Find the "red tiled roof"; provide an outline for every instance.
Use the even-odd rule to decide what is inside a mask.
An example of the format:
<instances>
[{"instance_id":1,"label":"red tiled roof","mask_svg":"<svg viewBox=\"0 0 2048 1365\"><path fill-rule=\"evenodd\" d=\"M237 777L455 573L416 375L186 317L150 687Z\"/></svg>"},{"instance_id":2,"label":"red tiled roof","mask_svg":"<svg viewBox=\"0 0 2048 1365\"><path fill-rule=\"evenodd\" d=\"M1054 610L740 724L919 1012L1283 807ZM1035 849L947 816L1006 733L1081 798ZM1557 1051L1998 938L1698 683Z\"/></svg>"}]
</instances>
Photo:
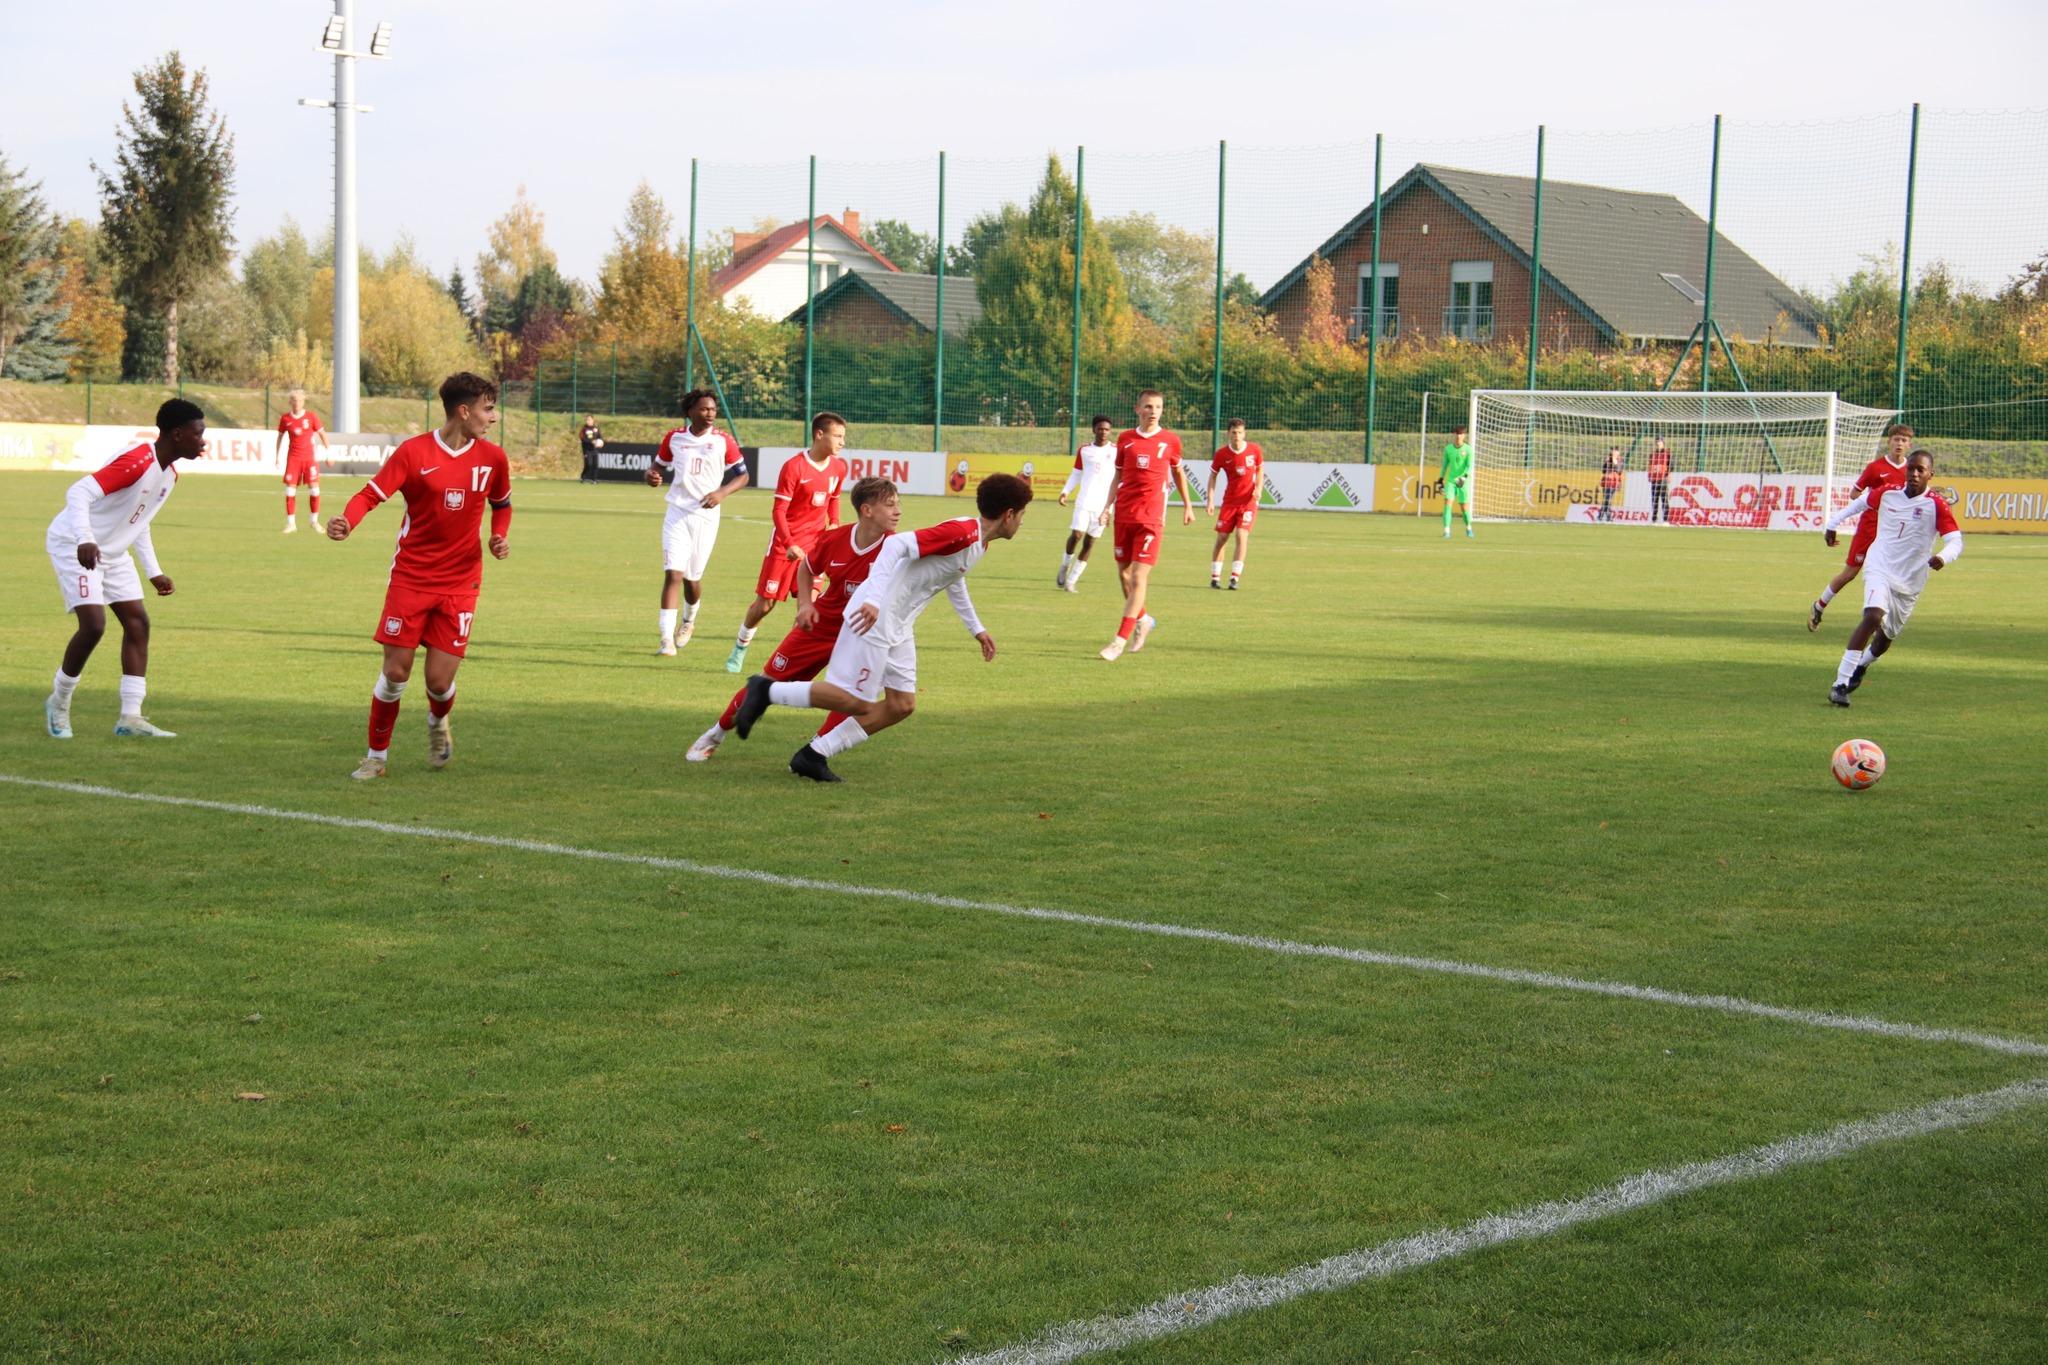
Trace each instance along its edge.
<instances>
[{"instance_id":1,"label":"red tiled roof","mask_svg":"<svg viewBox=\"0 0 2048 1365\"><path fill-rule=\"evenodd\" d=\"M727 294L793 245L806 239L806 223L794 223L780 228L743 250L733 262L713 274L711 284L721 295ZM820 227L831 226L846 235L889 271L897 272L899 268L878 253L862 239L845 229L843 224L828 215L820 215L815 222Z\"/></svg>"}]
</instances>

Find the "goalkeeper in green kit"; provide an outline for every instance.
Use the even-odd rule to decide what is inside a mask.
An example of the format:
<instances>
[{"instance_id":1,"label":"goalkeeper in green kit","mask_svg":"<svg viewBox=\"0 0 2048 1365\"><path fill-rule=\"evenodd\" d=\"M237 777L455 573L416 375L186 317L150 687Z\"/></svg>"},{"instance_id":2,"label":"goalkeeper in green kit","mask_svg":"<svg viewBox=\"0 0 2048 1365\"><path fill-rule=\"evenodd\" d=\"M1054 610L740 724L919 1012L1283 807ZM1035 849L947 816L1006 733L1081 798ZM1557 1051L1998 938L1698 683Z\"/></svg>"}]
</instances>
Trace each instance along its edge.
<instances>
[{"instance_id":1,"label":"goalkeeper in green kit","mask_svg":"<svg viewBox=\"0 0 2048 1365\"><path fill-rule=\"evenodd\" d=\"M1450 538L1453 502L1457 504L1462 515L1467 536L1473 536L1471 496L1473 482L1472 451L1464 425L1453 430L1450 442L1444 446L1442 454L1441 481L1444 504L1443 516L1444 538Z\"/></svg>"}]
</instances>

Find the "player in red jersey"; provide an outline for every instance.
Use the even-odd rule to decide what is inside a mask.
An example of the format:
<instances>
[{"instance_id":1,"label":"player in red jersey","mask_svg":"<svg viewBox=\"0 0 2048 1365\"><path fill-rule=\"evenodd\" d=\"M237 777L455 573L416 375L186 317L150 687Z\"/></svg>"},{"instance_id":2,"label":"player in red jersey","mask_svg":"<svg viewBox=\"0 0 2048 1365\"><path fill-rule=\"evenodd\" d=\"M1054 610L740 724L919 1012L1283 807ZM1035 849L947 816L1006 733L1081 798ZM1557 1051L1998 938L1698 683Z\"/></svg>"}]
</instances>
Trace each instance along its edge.
<instances>
[{"instance_id":1,"label":"player in red jersey","mask_svg":"<svg viewBox=\"0 0 2048 1365\"><path fill-rule=\"evenodd\" d=\"M855 522L826 530L796 569L798 607L794 627L777 646L763 673L772 681L804 681L815 677L827 665L838 638L851 591L865 581L884 540L896 530L901 514L899 494L895 483L875 476L855 482L849 494L856 516ZM692 744L685 757L690 762L707 762L734 728L736 715L747 693L744 685L736 691L718 721ZM820 738L846 718L834 713L817 732ZM876 725L879 729L901 717L891 716ZM830 584L820 593L820 579Z\"/></svg>"},{"instance_id":2,"label":"player in red jersey","mask_svg":"<svg viewBox=\"0 0 2048 1365\"><path fill-rule=\"evenodd\" d=\"M1670 507L1668 493L1671 464L1671 453L1663 437L1658 437L1648 459L1646 472L1648 477L1650 501L1650 520L1652 524L1670 524Z\"/></svg>"},{"instance_id":3,"label":"player in red jersey","mask_svg":"<svg viewBox=\"0 0 2048 1365\"><path fill-rule=\"evenodd\" d=\"M795 590L795 566L824 530L839 526L839 495L849 468L839 454L846 441L845 420L833 412L819 412L812 420L812 442L809 450L785 462L779 474L772 509L774 528L757 583L757 598L748 608L725 667L730 674L742 672L747 651L761 621Z\"/></svg>"},{"instance_id":4,"label":"player in red jersey","mask_svg":"<svg viewBox=\"0 0 2048 1365\"><path fill-rule=\"evenodd\" d=\"M301 484L308 487L310 529L320 530L319 464L314 452L314 441L323 450L331 449L319 416L307 407L305 390L293 389L289 396L289 410L281 416L277 429L280 445L285 447L286 466L284 476L286 517L284 534L296 532L296 491Z\"/></svg>"},{"instance_id":5,"label":"player in red jersey","mask_svg":"<svg viewBox=\"0 0 2048 1365\"><path fill-rule=\"evenodd\" d=\"M406 502L383 610L374 636L383 647L383 665L371 702L367 755L351 776L370 780L385 774L390 741L419 645L426 645L425 681L429 700L429 751L431 767L442 768L453 754L449 715L454 699L457 672L469 642L481 577L482 553L477 539L487 502L491 510L489 548L494 558L506 559L511 512L509 464L504 450L484 439L498 419L496 384L465 371L448 377L439 389L447 422L440 429L406 440L395 449L377 475L326 525L329 538L342 542L374 507L396 496Z\"/></svg>"},{"instance_id":6,"label":"player in red jersey","mask_svg":"<svg viewBox=\"0 0 2048 1365\"><path fill-rule=\"evenodd\" d=\"M1235 417L1226 423L1227 444L1216 452L1212 460L1207 509L1212 515L1220 513L1216 528L1217 536L1212 552L1211 589L1221 589L1222 557L1225 545L1235 536L1235 553L1230 568L1229 590L1237 590L1242 573L1249 536L1255 521L1263 478L1263 454L1260 446L1245 439L1246 423ZM1227 480L1227 493L1221 492Z\"/></svg>"},{"instance_id":7,"label":"player in red jersey","mask_svg":"<svg viewBox=\"0 0 2048 1365\"><path fill-rule=\"evenodd\" d=\"M1886 490L1905 487L1907 459L1915 437L1913 428L1903 423L1892 423L1884 430L1885 448L1858 476L1850 491L1851 500L1867 490L1876 490L1872 504ZM1854 532L1844 566L1827 585L1810 607L1808 631L1816 631L1822 622L1824 611L1838 593L1859 575L1877 531L1879 518L1873 513L1861 517Z\"/></svg>"},{"instance_id":8,"label":"player in red jersey","mask_svg":"<svg viewBox=\"0 0 2048 1365\"><path fill-rule=\"evenodd\" d=\"M1156 620L1144 611L1149 572L1158 561L1159 543L1162 535L1169 470L1183 501L1183 525L1193 524L1195 503L1182 462L1180 437L1160 426L1164 397L1155 389L1142 390L1136 405L1137 427L1118 436L1115 474L1107 496L1114 509L1114 555L1127 599L1116 637L1101 652L1102 659L1114 661L1129 647L1133 651L1142 649Z\"/></svg>"}]
</instances>

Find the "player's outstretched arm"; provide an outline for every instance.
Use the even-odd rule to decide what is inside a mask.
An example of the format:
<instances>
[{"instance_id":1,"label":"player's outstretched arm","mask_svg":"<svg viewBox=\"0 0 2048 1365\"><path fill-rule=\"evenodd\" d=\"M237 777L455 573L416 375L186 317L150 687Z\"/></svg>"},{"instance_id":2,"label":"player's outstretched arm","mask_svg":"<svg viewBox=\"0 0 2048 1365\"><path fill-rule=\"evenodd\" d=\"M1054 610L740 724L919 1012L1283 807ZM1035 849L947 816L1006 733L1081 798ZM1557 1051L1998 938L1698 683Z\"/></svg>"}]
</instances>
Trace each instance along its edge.
<instances>
[{"instance_id":1,"label":"player's outstretched arm","mask_svg":"<svg viewBox=\"0 0 2048 1365\"><path fill-rule=\"evenodd\" d=\"M1870 490L1866 489L1848 503L1827 518L1824 528L1824 542L1830 549L1837 545L1837 533L1840 526L1852 516L1870 510Z\"/></svg>"}]
</instances>

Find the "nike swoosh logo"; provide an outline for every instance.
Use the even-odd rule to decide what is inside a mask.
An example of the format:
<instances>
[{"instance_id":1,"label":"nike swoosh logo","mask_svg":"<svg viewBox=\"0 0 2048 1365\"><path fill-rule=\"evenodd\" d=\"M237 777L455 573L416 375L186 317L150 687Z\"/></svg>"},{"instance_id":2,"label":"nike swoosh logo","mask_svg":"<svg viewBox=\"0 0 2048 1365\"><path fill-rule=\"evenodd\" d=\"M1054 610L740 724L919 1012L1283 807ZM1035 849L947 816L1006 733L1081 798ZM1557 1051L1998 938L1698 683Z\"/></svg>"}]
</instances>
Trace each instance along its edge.
<instances>
[{"instance_id":1,"label":"nike swoosh logo","mask_svg":"<svg viewBox=\"0 0 2048 1365\"><path fill-rule=\"evenodd\" d=\"M830 561L827 568L835 568L843 567L848 561Z\"/></svg>"},{"instance_id":2,"label":"nike swoosh logo","mask_svg":"<svg viewBox=\"0 0 2048 1365\"><path fill-rule=\"evenodd\" d=\"M421 469L420 472L423 476L432 473L440 467L438 466L431 467L426 467Z\"/></svg>"}]
</instances>

